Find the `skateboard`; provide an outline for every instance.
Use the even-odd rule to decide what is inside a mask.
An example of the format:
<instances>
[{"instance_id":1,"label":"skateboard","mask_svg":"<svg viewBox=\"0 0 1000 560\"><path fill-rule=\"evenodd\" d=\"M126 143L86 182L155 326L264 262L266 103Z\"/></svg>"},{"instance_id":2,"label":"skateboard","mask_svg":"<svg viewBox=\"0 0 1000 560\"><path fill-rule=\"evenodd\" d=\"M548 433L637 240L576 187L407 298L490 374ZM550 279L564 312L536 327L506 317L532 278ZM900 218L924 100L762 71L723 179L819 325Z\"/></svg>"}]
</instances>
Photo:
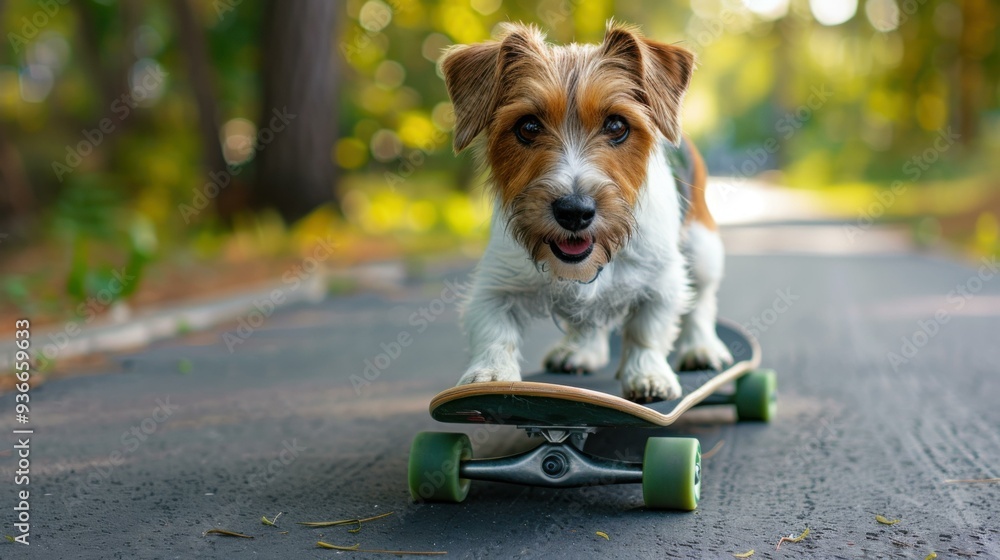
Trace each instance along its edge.
<instances>
[{"instance_id":1,"label":"skateboard","mask_svg":"<svg viewBox=\"0 0 1000 560\"><path fill-rule=\"evenodd\" d=\"M515 426L544 441L537 447L524 453L500 458L473 459L470 437L465 433L419 432L412 442L408 470L409 490L414 501L462 502L467 496L471 479L549 487L576 487L603 484L641 483L646 507L690 511L698 506L701 483L701 450L697 438L648 437L642 463L614 460L589 454L583 449L587 436L602 428L655 428L669 426L691 407L710 405L734 405L739 421L770 421L776 410L776 376L774 371L759 369L761 354L757 341L739 325L720 319L715 329L734 357L734 364L722 371L706 370L677 373L683 389L682 398L645 405L617 397L621 384L611 376L546 373L532 375L519 382L493 382L462 385L440 392L430 403L430 415L440 422Z\"/></svg>"}]
</instances>

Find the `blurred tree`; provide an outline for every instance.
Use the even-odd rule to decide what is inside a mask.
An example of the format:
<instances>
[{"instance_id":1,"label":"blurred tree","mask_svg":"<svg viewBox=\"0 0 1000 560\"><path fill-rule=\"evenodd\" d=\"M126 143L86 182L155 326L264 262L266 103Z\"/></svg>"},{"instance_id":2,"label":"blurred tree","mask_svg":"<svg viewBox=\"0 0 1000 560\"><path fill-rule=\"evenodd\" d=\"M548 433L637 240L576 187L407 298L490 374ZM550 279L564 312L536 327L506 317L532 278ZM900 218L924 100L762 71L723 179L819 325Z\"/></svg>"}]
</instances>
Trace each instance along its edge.
<instances>
[{"instance_id":1,"label":"blurred tree","mask_svg":"<svg viewBox=\"0 0 1000 560\"><path fill-rule=\"evenodd\" d=\"M106 15L102 13L104 8L92 2L82 2L74 4L77 15L77 36L80 48L78 52L92 79L95 83L101 107L108 107L127 83L126 74L129 64L122 60L114 60L108 63L106 43L107 35L111 35ZM123 10L122 15L123 21L127 11L129 23L134 23L135 7L131 6Z\"/></svg>"},{"instance_id":2,"label":"blurred tree","mask_svg":"<svg viewBox=\"0 0 1000 560\"><path fill-rule=\"evenodd\" d=\"M274 207L287 222L295 221L319 206L332 200L335 176L331 153L335 138L336 106L335 75L332 40L343 8L339 3L322 0L306 0L291 2L269 1L265 10L262 47L263 53L263 98L258 137L260 143L258 175L254 199L255 205ZM264 131L273 126L270 136Z\"/></svg>"},{"instance_id":3,"label":"blurred tree","mask_svg":"<svg viewBox=\"0 0 1000 560\"><path fill-rule=\"evenodd\" d=\"M36 201L20 154L12 142L4 126L0 122L0 228L5 231L11 228L11 223L16 219L29 219L36 206Z\"/></svg>"},{"instance_id":4,"label":"blurred tree","mask_svg":"<svg viewBox=\"0 0 1000 560\"><path fill-rule=\"evenodd\" d=\"M203 163L211 172L223 172L227 168L219 140L219 129L220 121L211 60L205 36L190 0L173 0L172 5L177 23L180 47L189 75L199 115L198 126L201 138Z\"/></svg>"},{"instance_id":5,"label":"blurred tree","mask_svg":"<svg viewBox=\"0 0 1000 560\"><path fill-rule=\"evenodd\" d=\"M996 75L989 79L984 71L988 69L984 61L996 45L997 9L994 2L983 0L965 0L960 4L962 15L961 34L959 40L959 75L957 111L958 128L963 142L967 143L975 139L979 130L979 123L989 91L987 82L996 80Z\"/></svg>"},{"instance_id":6,"label":"blurred tree","mask_svg":"<svg viewBox=\"0 0 1000 560\"><path fill-rule=\"evenodd\" d=\"M411 221L403 196L426 197L430 190L476 192L482 184L470 156L455 158L449 149L451 109L436 63L443 47L488 39L500 22L520 20L539 24L554 41L600 41L607 17L641 24L647 36L682 43L699 54L700 66L685 104L686 131L706 149L712 173L748 175L777 167L788 184L805 186L910 179L903 168L932 145L939 131L953 128L964 144L919 173L919 182L995 172L1000 134L1000 4L995 0L860 0L853 2L716 0L712 2L663 2L652 0L387 0L302 1L172 0L163 2L0 0L0 29L7 40L0 46L0 232L21 216L41 224L75 178L101 173L102 180L84 183L85 189L120 189L122 209L148 215L164 237L204 235L253 208L274 207L290 222L342 194L348 221L360 223L444 225L447 211L420 206ZM193 228L171 208L203 200L206 182L226 172L232 175ZM138 77L151 66L169 76L143 99L130 101ZM823 22L814 12L837 8L845 17L838 23ZM829 100L812 99L814 89L829 86L835 92ZM114 129L101 134L97 126L108 118ZM289 124L272 120L275 111L288 115ZM54 172L53 164L70 166L69 173ZM776 146L759 159L765 141Z\"/></svg>"}]
</instances>

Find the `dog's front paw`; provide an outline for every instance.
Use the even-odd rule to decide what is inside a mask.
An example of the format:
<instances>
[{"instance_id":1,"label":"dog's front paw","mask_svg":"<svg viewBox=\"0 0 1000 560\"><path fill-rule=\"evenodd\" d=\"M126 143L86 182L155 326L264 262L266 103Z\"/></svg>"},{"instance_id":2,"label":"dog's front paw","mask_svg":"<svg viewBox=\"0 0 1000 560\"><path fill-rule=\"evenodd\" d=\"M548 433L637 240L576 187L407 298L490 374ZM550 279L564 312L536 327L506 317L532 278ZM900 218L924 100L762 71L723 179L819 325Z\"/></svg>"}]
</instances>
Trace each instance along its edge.
<instances>
[{"instance_id":1,"label":"dog's front paw","mask_svg":"<svg viewBox=\"0 0 1000 560\"><path fill-rule=\"evenodd\" d=\"M676 375L671 369L664 356L652 350L639 350L633 352L623 364L617 375L622 384L622 393L624 398L638 402L646 402L662 400L673 400L681 397L682 390Z\"/></svg>"},{"instance_id":2,"label":"dog's front paw","mask_svg":"<svg viewBox=\"0 0 1000 560\"><path fill-rule=\"evenodd\" d=\"M460 379L456 385L486 382L499 381L521 381L519 369L516 367L478 366L472 366Z\"/></svg>"},{"instance_id":3,"label":"dog's front paw","mask_svg":"<svg viewBox=\"0 0 1000 560\"><path fill-rule=\"evenodd\" d=\"M545 358L544 365L547 371L558 373L573 373L578 374L591 373L604 367L609 362L609 351L607 338L599 338L582 345L568 340L563 340L552 349Z\"/></svg>"},{"instance_id":4,"label":"dog's front paw","mask_svg":"<svg viewBox=\"0 0 1000 560\"><path fill-rule=\"evenodd\" d=\"M688 331L683 331L677 343L677 351L678 361L677 366L680 371L693 371L709 369L720 371L725 367L733 363L733 357L728 349L713 330L697 329L692 329Z\"/></svg>"}]
</instances>

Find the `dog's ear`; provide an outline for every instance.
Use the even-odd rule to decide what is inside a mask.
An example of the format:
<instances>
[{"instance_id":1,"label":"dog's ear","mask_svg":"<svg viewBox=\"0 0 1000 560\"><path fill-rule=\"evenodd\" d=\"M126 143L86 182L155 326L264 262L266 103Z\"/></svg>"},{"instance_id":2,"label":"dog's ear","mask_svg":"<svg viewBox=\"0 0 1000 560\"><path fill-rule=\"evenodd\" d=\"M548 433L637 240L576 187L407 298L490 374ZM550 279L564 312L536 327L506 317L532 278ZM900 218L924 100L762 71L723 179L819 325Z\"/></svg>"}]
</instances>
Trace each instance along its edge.
<instances>
[{"instance_id":1,"label":"dog's ear","mask_svg":"<svg viewBox=\"0 0 1000 560\"><path fill-rule=\"evenodd\" d=\"M528 55L537 54L545 39L537 28L518 24L505 24L499 40L470 45L453 46L445 52L442 63L446 86L453 103L456 120L454 130L454 150L461 153L487 125L496 108L502 93L502 83L510 80L517 75L517 66Z\"/></svg>"},{"instance_id":2,"label":"dog's ear","mask_svg":"<svg viewBox=\"0 0 1000 560\"><path fill-rule=\"evenodd\" d=\"M496 73L500 48L500 42L488 42L472 45L462 45L450 48L445 54L442 65L446 86L453 105L455 114L454 137L454 150L459 153L473 140L486 125L495 105L496 89Z\"/></svg>"},{"instance_id":3,"label":"dog's ear","mask_svg":"<svg viewBox=\"0 0 1000 560\"><path fill-rule=\"evenodd\" d=\"M641 83L644 103L649 107L654 122L667 139L677 145L681 139L680 113L683 97L689 85L695 62L694 54L683 48L642 38L634 28L623 26L612 21L608 25L603 44L603 53L605 57L616 60L625 69L635 74Z\"/></svg>"}]
</instances>

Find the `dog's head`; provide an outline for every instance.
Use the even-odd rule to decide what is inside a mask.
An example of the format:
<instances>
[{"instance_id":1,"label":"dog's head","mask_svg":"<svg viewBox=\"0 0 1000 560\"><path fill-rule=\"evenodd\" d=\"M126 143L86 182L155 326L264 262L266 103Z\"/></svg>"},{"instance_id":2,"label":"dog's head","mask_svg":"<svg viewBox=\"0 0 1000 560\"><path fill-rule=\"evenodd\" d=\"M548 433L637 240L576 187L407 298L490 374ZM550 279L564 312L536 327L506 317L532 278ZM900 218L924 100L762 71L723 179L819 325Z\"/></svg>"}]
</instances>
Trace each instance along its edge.
<instances>
[{"instance_id":1,"label":"dog's head","mask_svg":"<svg viewBox=\"0 0 1000 560\"><path fill-rule=\"evenodd\" d=\"M523 246L536 264L546 264L556 277L586 282L593 279L627 241L634 227L633 211L645 182L648 160L660 135L675 143L680 141L679 108L694 66L694 57L688 50L642 38L635 29L610 22L601 45L550 46L537 28L518 24L507 25L499 41L453 47L444 55L443 70L456 115L454 150L463 151L480 133L484 133L483 154L491 172L491 185L514 238Z\"/></svg>"}]
</instances>

